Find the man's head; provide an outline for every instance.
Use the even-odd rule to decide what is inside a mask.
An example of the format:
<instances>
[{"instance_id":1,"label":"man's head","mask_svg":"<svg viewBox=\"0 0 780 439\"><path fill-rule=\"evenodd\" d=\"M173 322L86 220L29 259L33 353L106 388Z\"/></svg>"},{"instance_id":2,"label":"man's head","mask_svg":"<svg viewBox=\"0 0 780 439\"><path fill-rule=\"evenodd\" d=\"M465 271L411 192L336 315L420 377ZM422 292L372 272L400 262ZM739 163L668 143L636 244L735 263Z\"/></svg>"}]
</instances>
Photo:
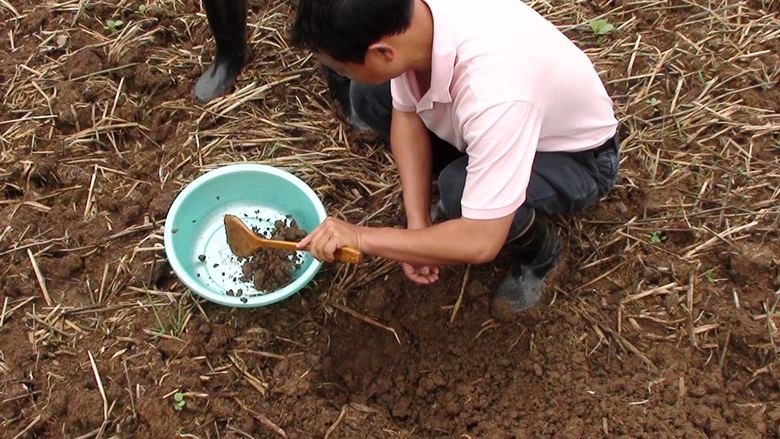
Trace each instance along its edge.
<instances>
[{"instance_id":1,"label":"man's head","mask_svg":"<svg viewBox=\"0 0 780 439\"><path fill-rule=\"evenodd\" d=\"M305 47L315 52L322 63L341 74L359 82L372 83L383 82L404 72L407 68L399 63L397 46L391 38L406 31L410 26L414 9L414 0L299 0L296 18L293 27L291 37L292 44L297 47Z\"/></svg>"}]
</instances>

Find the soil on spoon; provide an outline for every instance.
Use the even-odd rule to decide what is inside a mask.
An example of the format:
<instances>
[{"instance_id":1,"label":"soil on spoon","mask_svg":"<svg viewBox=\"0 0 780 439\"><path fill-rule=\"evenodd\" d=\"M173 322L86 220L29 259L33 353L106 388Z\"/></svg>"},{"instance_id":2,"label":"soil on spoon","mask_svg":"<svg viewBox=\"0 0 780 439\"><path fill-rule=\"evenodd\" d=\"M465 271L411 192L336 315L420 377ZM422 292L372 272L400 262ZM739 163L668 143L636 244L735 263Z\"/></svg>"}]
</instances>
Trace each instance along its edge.
<instances>
[{"instance_id":1,"label":"soil on spoon","mask_svg":"<svg viewBox=\"0 0 780 439\"><path fill-rule=\"evenodd\" d=\"M243 261L241 281L250 282L256 290L269 292L283 287L291 282L293 272L301 267L302 259L298 254L291 255L289 251L276 249L260 248L254 254ZM254 227L255 232L269 239L289 241L298 241L306 236L306 232L299 228L295 220L288 218L276 221L273 229L262 230Z\"/></svg>"}]
</instances>

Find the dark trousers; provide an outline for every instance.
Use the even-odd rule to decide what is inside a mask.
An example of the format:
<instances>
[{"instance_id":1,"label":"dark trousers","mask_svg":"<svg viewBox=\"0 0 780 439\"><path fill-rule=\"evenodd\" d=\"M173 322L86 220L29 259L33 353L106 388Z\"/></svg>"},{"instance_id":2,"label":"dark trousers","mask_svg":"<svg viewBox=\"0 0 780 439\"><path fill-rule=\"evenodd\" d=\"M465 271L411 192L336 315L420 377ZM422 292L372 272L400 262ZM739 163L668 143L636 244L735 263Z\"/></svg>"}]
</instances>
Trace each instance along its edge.
<instances>
[{"instance_id":1,"label":"dark trousers","mask_svg":"<svg viewBox=\"0 0 780 439\"><path fill-rule=\"evenodd\" d=\"M517 211L508 236L509 241L524 231L533 210L545 214L566 213L578 211L594 204L612 188L616 180L618 171L618 150L619 140L617 135L597 148L578 152L536 152L525 202ZM433 158L433 173L438 176L439 192L445 215L451 219L461 217L461 199L465 185L468 156L430 132ZM374 86L353 83L350 88L350 100L354 113L375 131L389 139L392 110L392 102L389 83Z\"/></svg>"}]
</instances>

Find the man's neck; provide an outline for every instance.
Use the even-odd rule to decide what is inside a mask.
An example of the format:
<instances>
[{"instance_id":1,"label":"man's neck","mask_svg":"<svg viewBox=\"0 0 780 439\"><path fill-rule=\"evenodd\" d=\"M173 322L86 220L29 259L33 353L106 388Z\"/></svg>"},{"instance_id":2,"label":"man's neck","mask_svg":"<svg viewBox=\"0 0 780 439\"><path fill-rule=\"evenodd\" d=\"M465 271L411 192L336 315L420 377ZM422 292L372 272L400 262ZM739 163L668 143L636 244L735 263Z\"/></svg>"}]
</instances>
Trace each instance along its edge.
<instances>
[{"instance_id":1,"label":"man's neck","mask_svg":"<svg viewBox=\"0 0 780 439\"><path fill-rule=\"evenodd\" d=\"M424 1L420 0L414 0L414 7L411 24L408 30L402 34L403 42L409 49L409 58L408 62L411 70L425 74L430 74L431 70L431 64L434 28L433 18L430 9Z\"/></svg>"}]
</instances>

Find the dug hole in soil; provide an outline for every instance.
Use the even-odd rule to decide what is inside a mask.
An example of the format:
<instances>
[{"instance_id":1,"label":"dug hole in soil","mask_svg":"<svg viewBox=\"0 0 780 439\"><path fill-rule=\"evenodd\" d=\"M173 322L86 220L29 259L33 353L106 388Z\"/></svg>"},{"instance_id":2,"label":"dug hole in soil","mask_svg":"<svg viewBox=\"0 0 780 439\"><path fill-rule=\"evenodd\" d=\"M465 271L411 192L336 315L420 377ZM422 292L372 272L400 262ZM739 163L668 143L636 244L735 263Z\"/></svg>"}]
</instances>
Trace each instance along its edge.
<instances>
[{"instance_id":1,"label":"dug hole in soil","mask_svg":"<svg viewBox=\"0 0 780 439\"><path fill-rule=\"evenodd\" d=\"M402 217L397 177L383 141L336 120L318 67L309 54L290 50L282 40L293 12L290 1L249 1L251 61L238 80L239 93L203 107L192 100L191 88L213 56L214 46L199 2L83 2L80 6L0 1L2 103L0 107L0 432L1 437L258 438L608 437L775 438L779 421L777 291L780 286L777 201L778 75L777 12L771 2L674 4L553 2L532 4L589 54L613 98L624 130L620 181L604 201L579 215L554 218L565 249L541 304L510 324L494 321L489 312L490 292L500 280L507 260L484 266L444 267L439 282L427 288L407 282L397 264L371 257L359 267L327 263L308 288L279 304L251 311L225 308L197 299L178 282L164 258L161 227L174 195L197 176L226 162L259 161L289 169L313 187L334 213L374 226L396 226ZM616 26L610 34L596 35L580 22L603 16ZM124 22L114 32L107 20Z\"/></svg>"}]
</instances>

